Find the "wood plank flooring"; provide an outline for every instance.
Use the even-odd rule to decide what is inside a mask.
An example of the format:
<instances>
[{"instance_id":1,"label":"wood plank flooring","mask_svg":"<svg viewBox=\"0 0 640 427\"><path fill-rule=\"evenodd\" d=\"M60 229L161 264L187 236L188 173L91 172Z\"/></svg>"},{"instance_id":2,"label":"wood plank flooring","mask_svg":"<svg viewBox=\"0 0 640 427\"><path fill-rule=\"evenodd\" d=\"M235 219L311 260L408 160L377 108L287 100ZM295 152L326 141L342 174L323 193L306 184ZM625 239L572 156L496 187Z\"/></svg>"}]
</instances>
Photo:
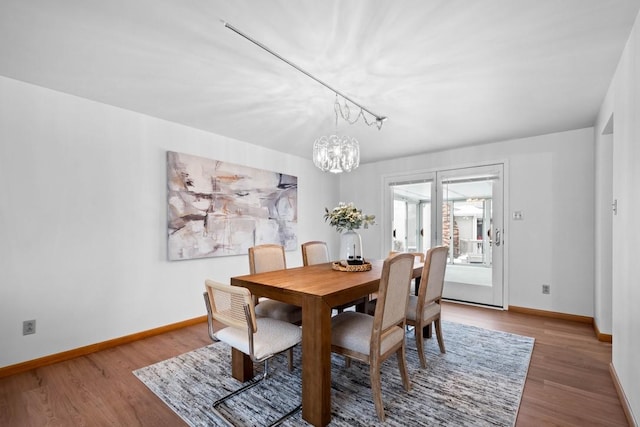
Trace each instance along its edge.
<instances>
[{"instance_id":1,"label":"wood plank flooring","mask_svg":"<svg viewBox=\"0 0 640 427\"><path fill-rule=\"evenodd\" d=\"M0 425L6 427L47 426L183 426L186 425L130 372L136 369L174 356L211 343L203 323L31 371L0 379ZM597 341L592 327L588 324L456 304L445 303L442 317L447 320L534 337L536 340L516 426L628 426L627 422L609 373L611 354L611 344Z\"/></svg>"},{"instance_id":2,"label":"wood plank flooring","mask_svg":"<svg viewBox=\"0 0 640 427\"><path fill-rule=\"evenodd\" d=\"M611 357L611 344L598 341L592 326L588 324L527 314L493 310L457 304L447 304L443 309L443 319L476 326L534 337L535 343L516 426L629 426L609 372Z\"/></svg>"}]
</instances>

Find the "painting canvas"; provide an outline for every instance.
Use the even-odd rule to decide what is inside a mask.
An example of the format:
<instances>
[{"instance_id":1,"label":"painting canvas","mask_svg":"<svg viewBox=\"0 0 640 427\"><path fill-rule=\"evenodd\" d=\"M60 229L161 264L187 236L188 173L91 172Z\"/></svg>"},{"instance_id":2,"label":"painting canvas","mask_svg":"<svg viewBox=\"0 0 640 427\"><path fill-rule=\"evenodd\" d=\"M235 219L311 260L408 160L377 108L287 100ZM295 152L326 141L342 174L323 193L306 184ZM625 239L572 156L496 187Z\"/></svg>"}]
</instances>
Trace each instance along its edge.
<instances>
[{"instance_id":1,"label":"painting canvas","mask_svg":"<svg viewBox=\"0 0 640 427\"><path fill-rule=\"evenodd\" d=\"M167 152L168 206L168 256L170 260L179 260L245 254L251 246L268 243L281 244L288 250L297 249L297 177L176 152Z\"/></svg>"}]
</instances>

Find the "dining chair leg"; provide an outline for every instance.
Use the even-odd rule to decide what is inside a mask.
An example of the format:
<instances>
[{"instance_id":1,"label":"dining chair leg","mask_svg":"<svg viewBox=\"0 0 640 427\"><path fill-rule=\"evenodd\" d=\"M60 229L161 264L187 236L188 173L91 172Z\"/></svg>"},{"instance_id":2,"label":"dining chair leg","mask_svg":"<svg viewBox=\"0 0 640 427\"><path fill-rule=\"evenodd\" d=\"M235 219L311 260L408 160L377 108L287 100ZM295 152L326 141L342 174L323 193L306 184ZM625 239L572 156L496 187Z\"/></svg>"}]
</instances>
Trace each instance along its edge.
<instances>
[{"instance_id":1,"label":"dining chair leg","mask_svg":"<svg viewBox=\"0 0 640 427\"><path fill-rule=\"evenodd\" d=\"M398 349L396 353L396 357L398 360L398 364L402 379L403 385L406 391L409 392L411 388L410 380L407 367L406 358L406 350L404 345Z\"/></svg>"},{"instance_id":2,"label":"dining chair leg","mask_svg":"<svg viewBox=\"0 0 640 427\"><path fill-rule=\"evenodd\" d=\"M220 414L216 409L216 407L230 399L254 387L264 380L268 377L268 372L269 368L268 359L263 362L263 373L260 377L249 380L246 384L232 392L224 396L217 400L213 403L212 407L214 411ZM225 419L224 417L221 418Z\"/></svg>"},{"instance_id":3,"label":"dining chair leg","mask_svg":"<svg viewBox=\"0 0 640 427\"><path fill-rule=\"evenodd\" d=\"M221 412L216 408L220 405L230 399L254 387L264 380L268 377L269 369L268 359L263 362L263 373L260 377L249 380L246 384L232 392L224 396L213 403L211 409L227 426L234 427L234 424ZM301 404L300 404L282 416L267 427L275 427L280 425L285 421L301 411Z\"/></svg>"},{"instance_id":4,"label":"dining chair leg","mask_svg":"<svg viewBox=\"0 0 640 427\"><path fill-rule=\"evenodd\" d=\"M370 377L372 393L375 406L378 417L380 421L384 422L385 418L383 401L382 400L381 387L381 383L380 366L376 363L370 363Z\"/></svg>"},{"instance_id":5,"label":"dining chair leg","mask_svg":"<svg viewBox=\"0 0 640 427\"><path fill-rule=\"evenodd\" d=\"M276 427L280 425L285 421L295 415L299 412L301 411L302 407L301 405L298 405L290 411L274 422L267 427Z\"/></svg>"},{"instance_id":6,"label":"dining chair leg","mask_svg":"<svg viewBox=\"0 0 640 427\"><path fill-rule=\"evenodd\" d=\"M426 358L424 352L424 338L422 333L422 323L417 323L414 329L416 341L416 346L419 357L421 368L427 368Z\"/></svg>"},{"instance_id":7,"label":"dining chair leg","mask_svg":"<svg viewBox=\"0 0 640 427\"><path fill-rule=\"evenodd\" d=\"M442 319L438 318L434 320L435 329L438 342L441 353L446 353L441 326L441 320Z\"/></svg>"}]
</instances>

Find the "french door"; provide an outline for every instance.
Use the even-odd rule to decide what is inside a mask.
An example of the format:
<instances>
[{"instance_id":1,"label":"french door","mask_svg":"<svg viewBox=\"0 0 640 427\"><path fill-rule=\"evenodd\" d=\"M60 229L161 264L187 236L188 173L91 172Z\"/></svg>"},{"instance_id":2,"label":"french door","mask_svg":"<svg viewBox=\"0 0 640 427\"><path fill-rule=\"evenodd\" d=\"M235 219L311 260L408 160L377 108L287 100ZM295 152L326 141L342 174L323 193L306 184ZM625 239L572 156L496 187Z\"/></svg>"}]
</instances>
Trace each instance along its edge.
<instances>
[{"instance_id":1,"label":"french door","mask_svg":"<svg viewBox=\"0 0 640 427\"><path fill-rule=\"evenodd\" d=\"M385 232L389 250L405 252L424 252L431 246L446 245L449 251L443 298L493 306L502 307L504 290L503 279L503 164L492 165L409 175L401 177L393 177L385 180L389 190L386 199L391 221Z\"/></svg>"},{"instance_id":2,"label":"french door","mask_svg":"<svg viewBox=\"0 0 640 427\"><path fill-rule=\"evenodd\" d=\"M432 179L420 180L408 183L404 182L393 186L393 220L392 243L391 251L404 252L424 252L431 246L432 238L431 221L432 215L431 210L432 190L433 184Z\"/></svg>"},{"instance_id":3,"label":"french door","mask_svg":"<svg viewBox=\"0 0 640 427\"><path fill-rule=\"evenodd\" d=\"M444 171L437 173L437 205L438 243L449 247L448 263L445 276L444 298L502 307L503 303L503 181L503 165L486 166Z\"/></svg>"}]
</instances>

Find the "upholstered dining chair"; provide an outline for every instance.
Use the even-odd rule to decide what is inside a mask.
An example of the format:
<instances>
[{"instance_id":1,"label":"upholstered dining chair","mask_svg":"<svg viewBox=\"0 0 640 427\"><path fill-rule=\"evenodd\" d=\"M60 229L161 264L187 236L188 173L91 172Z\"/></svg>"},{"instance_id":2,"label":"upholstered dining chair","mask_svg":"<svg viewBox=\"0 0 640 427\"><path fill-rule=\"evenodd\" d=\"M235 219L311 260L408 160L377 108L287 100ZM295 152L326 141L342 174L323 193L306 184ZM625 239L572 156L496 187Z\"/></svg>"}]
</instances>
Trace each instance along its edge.
<instances>
[{"instance_id":1,"label":"upholstered dining chair","mask_svg":"<svg viewBox=\"0 0 640 427\"><path fill-rule=\"evenodd\" d=\"M304 266L325 263L330 262L330 258L327 243L323 241L309 241L302 244L301 247L303 263Z\"/></svg>"},{"instance_id":2,"label":"upholstered dining chair","mask_svg":"<svg viewBox=\"0 0 640 427\"><path fill-rule=\"evenodd\" d=\"M422 263L424 263L425 258L425 254L422 252L406 252L413 255ZM412 281L412 287L414 295L418 295L419 281L419 279L417 279ZM394 251L390 251L389 256L394 256L398 254L403 252Z\"/></svg>"},{"instance_id":3,"label":"upholstered dining chair","mask_svg":"<svg viewBox=\"0 0 640 427\"><path fill-rule=\"evenodd\" d=\"M414 332L416 339L416 345L420 361L421 367L426 369L426 359L424 353L424 340L422 331L424 327L428 326L433 322L441 354L446 352L441 327L441 301L443 289L445 272L447 263L448 246L439 246L428 249L421 277L421 283L418 292L418 296L410 295L406 315L406 319L407 325L411 325L415 327Z\"/></svg>"},{"instance_id":4,"label":"upholstered dining chair","mask_svg":"<svg viewBox=\"0 0 640 427\"><path fill-rule=\"evenodd\" d=\"M421 262L424 263L424 254L420 252L410 252L390 251L388 257L394 257L400 254L411 254ZM377 292L369 296L367 307L367 311L369 314L373 314L375 310L375 306L377 302ZM419 279L412 279L411 284L411 290L416 296L418 293Z\"/></svg>"},{"instance_id":5,"label":"upholstered dining chair","mask_svg":"<svg viewBox=\"0 0 640 427\"><path fill-rule=\"evenodd\" d=\"M217 341L221 341L238 350L250 356L251 361L264 364L263 375L248 382L238 389L215 401L212 406L214 412L227 423L230 423L223 414L217 410L218 406L233 397L255 386L267 377L269 368L268 361L276 355L286 351L290 351L302 340L301 328L288 322L269 318L261 318L256 316L253 296L248 289L219 283L211 280L205 280L206 289L205 298L213 339ZM270 425L277 425L300 410L301 405L299 405ZM213 321L218 322L224 326L216 332Z\"/></svg>"},{"instance_id":6,"label":"upholstered dining chair","mask_svg":"<svg viewBox=\"0 0 640 427\"><path fill-rule=\"evenodd\" d=\"M378 418L383 422L385 417L381 391L381 376L380 372L382 362L395 353L405 391L410 391L410 382L407 370L405 346L405 316L414 262L414 256L409 254L401 254L394 257L387 258L384 262L379 286L378 299L373 316L364 313L354 312L344 312L332 318L332 352L337 353L370 365L370 378L372 392Z\"/></svg>"},{"instance_id":7,"label":"upholstered dining chair","mask_svg":"<svg viewBox=\"0 0 640 427\"><path fill-rule=\"evenodd\" d=\"M248 248L248 253L249 257L250 273L254 274L278 270L286 269L286 260L284 246L273 244L264 244ZM260 298L255 308L256 314L262 317L268 317L296 324L300 324L302 320L302 311L301 307L265 298Z\"/></svg>"},{"instance_id":8,"label":"upholstered dining chair","mask_svg":"<svg viewBox=\"0 0 640 427\"><path fill-rule=\"evenodd\" d=\"M310 241L302 244L301 246L303 265L305 266L330 262L330 258L327 243L323 241ZM360 299L335 307L338 313L342 312L347 308L361 303L364 308L368 300L367 298L360 298Z\"/></svg>"}]
</instances>

